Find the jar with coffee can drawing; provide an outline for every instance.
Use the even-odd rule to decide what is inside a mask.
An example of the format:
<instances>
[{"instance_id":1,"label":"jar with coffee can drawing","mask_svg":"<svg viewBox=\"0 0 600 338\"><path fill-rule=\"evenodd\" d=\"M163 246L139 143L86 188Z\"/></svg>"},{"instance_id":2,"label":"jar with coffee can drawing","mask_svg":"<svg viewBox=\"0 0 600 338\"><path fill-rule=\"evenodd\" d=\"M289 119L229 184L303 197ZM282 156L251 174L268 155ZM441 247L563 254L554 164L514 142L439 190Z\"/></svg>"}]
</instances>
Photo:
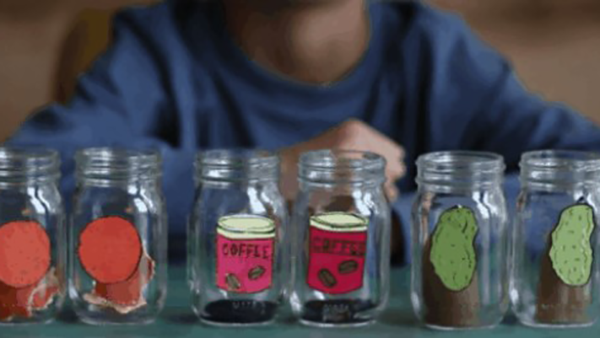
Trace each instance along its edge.
<instances>
[{"instance_id":1,"label":"jar with coffee can drawing","mask_svg":"<svg viewBox=\"0 0 600 338\"><path fill-rule=\"evenodd\" d=\"M265 325L274 321L282 303L289 284L289 245L285 244L287 232L286 226L287 218L286 206L279 190L279 158L270 152L257 150L209 150L198 154L195 164L196 197L188 228L188 272L189 284L192 290L192 308L204 324L222 326L240 326Z\"/></svg>"},{"instance_id":2,"label":"jar with coffee can drawing","mask_svg":"<svg viewBox=\"0 0 600 338\"><path fill-rule=\"evenodd\" d=\"M379 155L367 152L340 150L322 150L302 154L299 166L299 192L295 202L293 221L294 231L294 283L291 301L294 314L303 324L322 327L361 326L373 323L386 306L389 290L390 246L390 210L383 191L383 184L385 180L385 159Z\"/></svg>"}]
</instances>

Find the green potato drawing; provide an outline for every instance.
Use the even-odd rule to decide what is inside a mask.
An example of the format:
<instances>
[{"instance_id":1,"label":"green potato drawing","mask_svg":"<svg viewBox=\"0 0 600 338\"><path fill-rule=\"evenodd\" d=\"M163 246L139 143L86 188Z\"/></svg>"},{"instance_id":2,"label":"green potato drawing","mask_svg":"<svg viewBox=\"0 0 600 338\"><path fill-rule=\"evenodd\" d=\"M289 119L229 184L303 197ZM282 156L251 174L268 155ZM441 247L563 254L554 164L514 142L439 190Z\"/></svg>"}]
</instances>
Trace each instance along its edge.
<instances>
[{"instance_id":1,"label":"green potato drawing","mask_svg":"<svg viewBox=\"0 0 600 338\"><path fill-rule=\"evenodd\" d=\"M549 253L553 268L556 273L563 283L572 286L581 286L587 284L591 275L593 259L593 252L590 243L590 239L595 226L593 210L591 206L584 204L577 204L569 207L562 211L558 224L552 233L552 245Z\"/></svg>"},{"instance_id":2,"label":"green potato drawing","mask_svg":"<svg viewBox=\"0 0 600 338\"><path fill-rule=\"evenodd\" d=\"M433 265L436 274L441 280L445 287L453 291L459 291L469 286L473 277L476 266L476 256L473 244L474 239L478 230L477 222L474 214L470 209L459 206L444 211L438 220L433 236L431 250L430 260Z\"/></svg>"}]
</instances>

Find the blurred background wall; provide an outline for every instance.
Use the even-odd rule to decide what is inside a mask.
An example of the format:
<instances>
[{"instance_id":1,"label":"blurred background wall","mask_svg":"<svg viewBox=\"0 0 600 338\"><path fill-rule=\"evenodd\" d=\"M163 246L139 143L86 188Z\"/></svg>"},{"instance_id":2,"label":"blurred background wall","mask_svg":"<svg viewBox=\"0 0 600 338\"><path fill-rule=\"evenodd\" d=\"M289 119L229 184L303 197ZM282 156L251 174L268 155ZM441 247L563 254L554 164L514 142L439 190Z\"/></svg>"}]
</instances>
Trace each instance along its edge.
<instances>
[{"instance_id":1,"label":"blurred background wall","mask_svg":"<svg viewBox=\"0 0 600 338\"><path fill-rule=\"evenodd\" d=\"M503 52L512 62L525 84L532 90L541 94L550 100L565 102L600 123L600 58L600 0L427 0L441 8L461 14L481 37ZM49 102L67 100L73 89L78 74L86 69L94 58L104 49L109 40L110 30L109 22L114 11L123 6L154 2L154 0L0 0L0 119L0 140L7 138L31 112Z\"/></svg>"}]
</instances>

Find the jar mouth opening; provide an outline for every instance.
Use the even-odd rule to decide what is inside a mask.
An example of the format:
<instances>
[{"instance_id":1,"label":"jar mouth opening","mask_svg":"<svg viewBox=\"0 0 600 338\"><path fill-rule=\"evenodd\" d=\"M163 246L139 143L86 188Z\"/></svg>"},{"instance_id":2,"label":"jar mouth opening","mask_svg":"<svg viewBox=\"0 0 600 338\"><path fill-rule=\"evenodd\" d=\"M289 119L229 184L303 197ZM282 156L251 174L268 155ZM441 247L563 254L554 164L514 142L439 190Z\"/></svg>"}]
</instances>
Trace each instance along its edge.
<instances>
[{"instance_id":1,"label":"jar mouth opening","mask_svg":"<svg viewBox=\"0 0 600 338\"><path fill-rule=\"evenodd\" d=\"M337 169L370 170L384 169L387 161L380 155L372 152L343 149L320 149L322 150L310 151L302 154L299 162L300 166L312 169L330 170Z\"/></svg>"},{"instance_id":2,"label":"jar mouth opening","mask_svg":"<svg viewBox=\"0 0 600 338\"><path fill-rule=\"evenodd\" d=\"M600 153L582 151L560 150L542 150L524 153L521 158L520 167L524 170L528 171L535 170L542 170L546 171L550 170L561 171L592 172L600 172Z\"/></svg>"},{"instance_id":3,"label":"jar mouth opening","mask_svg":"<svg viewBox=\"0 0 600 338\"><path fill-rule=\"evenodd\" d=\"M60 161L60 157L57 151L45 148L29 147L0 147L0 178L21 178L25 179L29 177L38 178L46 176L56 177L59 175Z\"/></svg>"},{"instance_id":4,"label":"jar mouth opening","mask_svg":"<svg viewBox=\"0 0 600 338\"><path fill-rule=\"evenodd\" d=\"M214 150L199 151L196 156L196 167L206 166L217 167L244 167L267 166L277 166L279 163L279 157L272 152L265 150L232 149L231 149L212 149Z\"/></svg>"}]
</instances>

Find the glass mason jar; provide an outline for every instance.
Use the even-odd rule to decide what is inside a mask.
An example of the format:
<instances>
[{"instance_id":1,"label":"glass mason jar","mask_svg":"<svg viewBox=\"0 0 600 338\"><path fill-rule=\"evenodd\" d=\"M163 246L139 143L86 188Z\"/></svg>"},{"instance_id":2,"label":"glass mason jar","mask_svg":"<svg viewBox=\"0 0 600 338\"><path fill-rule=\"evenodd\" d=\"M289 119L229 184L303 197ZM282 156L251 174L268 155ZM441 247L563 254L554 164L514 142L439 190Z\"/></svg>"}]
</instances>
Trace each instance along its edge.
<instances>
[{"instance_id":1,"label":"glass mason jar","mask_svg":"<svg viewBox=\"0 0 600 338\"><path fill-rule=\"evenodd\" d=\"M64 213L62 199L56 184L60 175L60 160L57 152L51 150L28 148L0 148L0 324L39 323L48 322L55 318L63 302L67 284L66 273L67 262L66 251L66 230L64 224Z\"/></svg>"},{"instance_id":2,"label":"glass mason jar","mask_svg":"<svg viewBox=\"0 0 600 338\"><path fill-rule=\"evenodd\" d=\"M420 321L429 328L449 330L492 327L500 323L508 307L508 259L509 245L506 203L502 188L505 165L502 157L493 153L460 151L430 153L420 156L417 161L418 172L417 181L419 189L412 210L412 236L411 299L414 311Z\"/></svg>"},{"instance_id":3,"label":"glass mason jar","mask_svg":"<svg viewBox=\"0 0 600 338\"><path fill-rule=\"evenodd\" d=\"M299 166L299 177L300 189L295 202L294 219L293 291L291 301L293 312L303 324L315 326L360 326L372 323L386 306L389 292L390 244L390 211L382 186L385 180L385 159L379 155L367 152L336 150L321 150L302 154Z\"/></svg>"},{"instance_id":4,"label":"glass mason jar","mask_svg":"<svg viewBox=\"0 0 600 338\"><path fill-rule=\"evenodd\" d=\"M74 195L70 234L71 280L69 292L75 312L82 321L91 324L140 324L153 322L161 311L165 301L167 289L167 218L165 202L161 189L161 158L157 152L104 148L89 148L78 151L75 157L77 185Z\"/></svg>"},{"instance_id":5,"label":"glass mason jar","mask_svg":"<svg viewBox=\"0 0 600 338\"><path fill-rule=\"evenodd\" d=\"M596 258L599 244L596 223L600 206L600 155L595 153L568 151L537 151L523 154L521 161L521 190L517 205L517 213L513 231L513 262L511 284L511 299L514 312L522 323L529 326L552 327L591 326L600 316L600 259Z\"/></svg>"},{"instance_id":6,"label":"glass mason jar","mask_svg":"<svg viewBox=\"0 0 600 338\"><path fill-rule=\"evenodd\" d=\"M266 325L274 321L279 308L283 301L289 280L289 245L285 244L286 238L287 210L279 188L279 158L270 152L238 150L211 150L198 153L195 164L196 168L195 178L197 186L195 201L188 228L188 275L191 288L193 309L203 323L222 326Z\"/></svg>"}]
</instances>

